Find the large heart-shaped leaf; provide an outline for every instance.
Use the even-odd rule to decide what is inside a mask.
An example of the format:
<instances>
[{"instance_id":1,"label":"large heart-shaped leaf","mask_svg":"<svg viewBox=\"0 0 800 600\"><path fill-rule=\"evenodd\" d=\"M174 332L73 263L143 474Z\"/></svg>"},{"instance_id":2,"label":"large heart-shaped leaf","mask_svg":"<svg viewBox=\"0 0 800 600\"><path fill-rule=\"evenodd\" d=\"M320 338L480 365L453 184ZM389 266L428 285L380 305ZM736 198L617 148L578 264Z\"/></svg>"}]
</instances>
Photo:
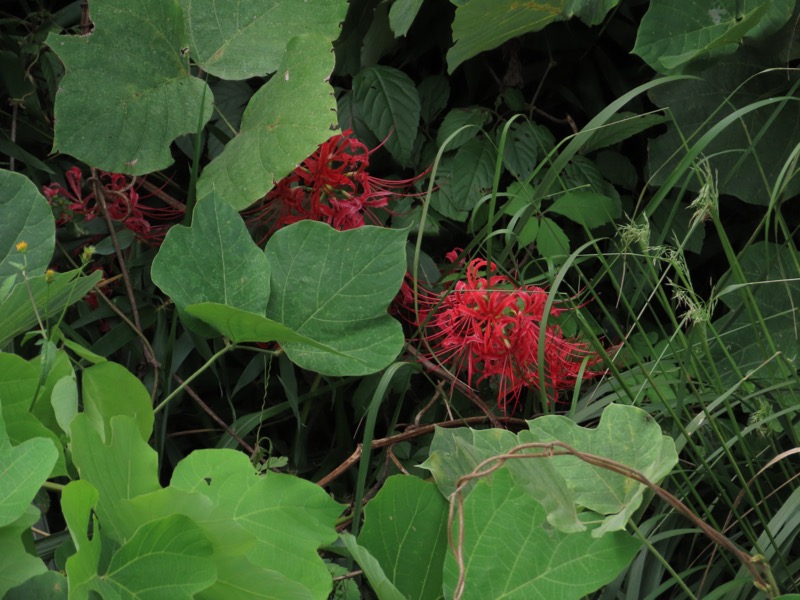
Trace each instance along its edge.
<instances>
[{"instance_id":1,"label":"large heart-shaped leaf","mask_svg":"<svg viewBox=\"0 0 800 600\"><path fill-rule=\"evenodd\" d=\"M239 214L229 205L216 198L208 198L196 204L191 227L175 226L170 229L158 254L153 261L152 276L154 283L174 301L180 311L188 305L203 302L214 302L261 314L265 312L270 286L270 273L268 260L252 240Z\"/></svg>"},{"instance_id":2,"label":"large heart-shaped leaf","mask_svg":"<svg viewBox=\"0 0 800 600\"><path fill-rule=\"evenodd\" d=\"M138 175L161 169L174 162L168 146L178 136L196 131L206 123L212 112L213 97L205 82L190 75L182 11L177 0L105 0L92 5L93 33L85 36L49 35L47 42L65 64L65 72L56 97L54 150L70 154L91 165L110 171Z\"/></svg>"},{"instance_id":3,"label":"large heart-shaped leaf","mask_svg":"<svg viewBox=\"0 0 800 600\"><path fill-rule=\"evenodd\" d=\"M388 366L400 351L404 342L404 336L399 322L387 314L387 308L399 289L406 269L405 246L406 231L367 226L343 232L337 231L325 224L312 221L302 221L277 231L268 242L266 252L272 271L272 290L267 310L268 317L347 356L334 355L306 344L288 343L282 345L292 361L304 368L325 374L360 375L371 373Z\"/></svg>"},{"instance_id":4,"label":"large heart-shaped leaf","mask_svg":"<svg viewBox=\"0 0 800 600\"><path fill-rule=\"evenodd\" d=\"M9 277L20 277L20 268L13 263L23 266L28 276L41 274L49 265L55 245L55 224L51 209L46 200L27 177L0 168L0 255L0 282ZM23 241L28 245L24 256L18 251L16 245Z\"/></svg>"},{"instance_id":5,"label":"large heart-shaped leaf","mask_svg":"<svg viewBox=\"0 0 800 600\"><path fill-rule=\"evenodd\" d=\"M530 431L519 432L520 443L561 441L580 451L608 458L639 471L651 481L658 482L666 476L677 463L677 455L673 439L663 435L659 426L646 411L636 407L611 404L604 409L597 427L593 429L584 428L565 417L547 415L529 422ZM629 519L642 502L645 486L630 478L589 464L573 456L554 456L549 459L557 471L564 479L577 505L600 514L609 515L593 533L598 537L606 532L624 529Z\"/></svg>"},{"instance_id":6,"label":"large heart-shaped leaf","mask_svg":"<svg viewBox=\"0 0 800 600\"><path fill-rule=\"evenodd\" d=\"M258 543L248 552L254 563L265 565L289 578L302 583L311 591L312 597L324 600L331 591L331 580L325 565L317 553L318 547L334 542L337 536L334 524L342 509L324 490L314 484L292 476L271 472L259 478L246 455L236 451L216 449L196 451L179 463L173 474L170 487L207 496L223 514L255 536Z\"/></svg>"},{"instance_id":7,"label":"large heart-shaped leaf","mask_svg":"<svg viewBox=\"0 0 800 600\"><path fill-rule=\"evenodd\" d=\"M389 478L375 497L365 506L365 524L357 541L377 560L396 588L409 600L431 600L441 597L443 563L447 548L447 525L448 505L434 484L409 475L397 475Z\"/></svg>"},{"instance_id":8,"label":"large heart-shaped leaf","mask_svg":"<svg viewBox=\"0 0 800 600\"><path fill-rule=\"evenodd\" d=\"M330 40L319 34L307 34L292 38L286 48L286 52L275 76L253 95L244 113L240 133L228 143L221 155L209 164L198 181L198 196L204 198L215 191L227 202L240 211L265 195L275 183L289 173L331 135L336 123L336 105L328 78L334 66Z\"/></svg>"},{"instance_id":9,"label":"large heart-shaped leaf","mask_svg":"<svg viewBox=\"0 0 800 600\"><path fill-rule=\"evenodd\" d=\"M463 554L466 583L463 596L464 600L495 598L510 600L578 600L614 579L622 569L630 563L639 548L639 543L625 532L613 532L598 538L590 531L566 534L546 527L544 508L518 486L506 468L501 468L488 479L481 480L464 502ZM444 597L451 598L458 579L458 568L453 554L448 552L444 572ZM454 532L453 539L459 539L459 534Z\"/></svg>"},{"instance_id":10,"label":"large heart-shaped leaf","mask_svg":"<svg viewBox=\"0 0 800 600\"><path fill-rule=\"evenodd\" d=\"M291 38L304 33L318 33L331 42L339 36L339 23L344 20L347 4L345 0L316 0L312 3L296 0L269 0L257 2L244 2L180 0L184 13L191 52L197 63L206 71L218 77L236 80L259 76L276 71L287 44Z\"/></svg>"}]
</instances>

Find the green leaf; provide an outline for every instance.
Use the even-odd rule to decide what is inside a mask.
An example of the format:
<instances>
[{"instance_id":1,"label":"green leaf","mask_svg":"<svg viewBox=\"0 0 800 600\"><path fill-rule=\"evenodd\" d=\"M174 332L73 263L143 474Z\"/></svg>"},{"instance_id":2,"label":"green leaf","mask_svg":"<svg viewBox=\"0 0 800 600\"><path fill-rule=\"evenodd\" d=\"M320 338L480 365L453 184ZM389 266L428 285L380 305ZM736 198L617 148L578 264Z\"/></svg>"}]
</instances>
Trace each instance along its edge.
<instances>
[{"instance_id":1,"label":"green leaf","mask_svg":"<svg viewBox=\"0 0 800 600\"><path fill-rule=\"evenodd\" d=\"M540 30L550 23L562 18L562 0L545 0L534 3L523 3L512 0L471 0L457 8L452 27L454 44L447 54L448 73L452 74L455 69L466 60L482 52L500 46L503 42L526 33Z\"/></svg>"},{"instance_id":2,"label":"green leaf","mask_svg":"<svg viewBox=\"0 0 800 600\"><path fill-rule=\"evenodd\" d=\"M207 496L224 515L256 537L257 543L248 553L254 563L267 566L294 581L301 582L311 590L314 598L325 599L331 588L331 577L316 551L320 546L333 543L337 536L334 524L342 509L326 492L316 485L295 477L273 472L258 477L246 455L235 450L197 450L177 465L171 481L171 487L188 492L196 492Z\"/></svg>"},{"instance_id":3,"label":"green leaf","mask_svg":"<svg viewBox=\"0 0 800 600\"><path fill-rule=\"evenodd\" d=\"M556 199L546 211L561 215L590 229L609 223L621 217L622 211L621 201L617 198L612 198L590 191L569 191Z\"/></svg>"},{"instance_id":4,"label":"green leaf","mask_svg":"<svg viewBox=\"0 0 800 600\"><path fill-rule=\"evenodd\" d=\"M59 427L69 436L70 430L70 425L72 420L78 413L78 390L76 378L74 374L63 377L56 382L53 389L50 400L54 415Z\"/></svg>"},{"instance_id":5,"label":"green leaf","mask_svg":"<svg viewBox=\"0 0 800 600\"><path fill-rule=\"evenodd\" d=\"M614 532L598 538L589 531L567 534L545 527L545 511L536 500L517 486L506 468L501 468L488 479L481 480L464 502L463 558L466 575L463 600L494 598L513 600L545 599L550 600L578 600L613 580L631 562L639 548L639 543L624 532ZM448 553L444 573L444 597L452 597L458 578L458 569L452 553ZM458 539L458 533L454 532L453 539Z\"/></svg>"},{"instance_id":6,"label":"green leaf","mask_svg":"<svg viewBox=\"0 0 800 600\"><path fill-rule=\"evenodd\" d=\"M101 536L97 534L89 537L89 532L100 532L97 516L93 512L98 500L98 492L88 481L76 480L69 483L61 493L61 508L76 550L66 561L66 571L69 582L69 599L74 600L88 600L91 582L97 575L102 547Z\"/></svg>"},{"instance_id":7,"label":"green leaf","mask_svg":"<svg viewBox=\"0 0 800 600\"><path fill-rule=\"evenodd\" d=\"M405 247L406 231L367 226L341 233L324 224L312 221L302 221L279 230L269 240L266 249L272 272L272 291L267 309L267 316L297 332L346 355L340 356L299 343L285 343L283 347L290 359L303 368L330 375L363 375L378 371L389 365L399 353L405 340L400 323L386 313L387 308L399 289L406 269Z\"/></svg>"},{"instance_id":8,"label":"green leaf","mask_svg":"<svg viewBox=\"0 0 800 600\"><path fill-rule=\"evenodd\" d=\"M452 165L452 201L456 209L466 211L472 210L484 195L491 190L495 168L496 156L496 151L492 143L486 139L472 139L459 148L455 155Z\"/></svg>"},{"instance_id":9,"label":"green leaf","mask_svg":"<svg viewBox=\"0 0 800 600\"><path fill-rule=\"evenodd\" d=\"M375 497L365 506L365 523L358 541L381 565L395 587L409 600L423 600L440 598L442 594L442 567L447 548L447 525L448 505L434 484L406 475L397 475L389 478Z\"/></svg>"},{"instance_id":10,"label":"green leaf","mask_svg":"<svg viewBox=\"0 0 800 600\"><path fill-rule=\"evenodd\" d=\"M268 260L253 241L241 217L229 204L214 197L199 201L194 209L192 227L175 226L170 229L152 265L152 278L155 284L174 301L177 308L183 312L187 305L205 302L215 302L258 314L265 312L270 291L270 270Z\"/></svg>"},{"instance_id":11,"label":"green leaf","mask_svg":"<svg viewBox=\"0 0 800 600\"><path fill-rule=\"evenodd\" d=\"M536 239L536 245L539 252L543 257L552 260L558 264L563 263L570 254L569 239L566 235L561 227L551 219L547 217L544 217L539 220L539 227Z\"/></svg>"},{"instance_id":12,"label":"green leaf","mask_svg":"<svg viewBox=\"0 0 800 600\"><path fill-rule=\"evenodd\" d=\"M28 276L41 275L48 266L52 257L55 245L55 223L50 206L33 183L27 177L4 169L0 169L0 245L0 282L9 277L21 281L20 268L13 263L23 265ZM16 249L16 244L24 241L28 247L24 255Z\"/></svg>"},{"instance_id":13,"label":"green leaf","mask_svg":"<svg viewBox=\"0 0 800 600\"><path fill-rule=\"evenodd\" d=\"M418 87L418 92L420 103L421 118L425 123L429 124L436 119L439 113L446 107L450 92L450 88L448 79L442 75L433 75L427 77L421 81Z\"/></svg>"},{"instance_id":14,"label":"green leaf","mask_svg":"<svg viewBox=\"0 0 800 600\"><path fill-rule=\"evenodd\" d=\"M596 131L583 147L583 152L587 153L616 144L652 127L670 121L664 114L649 114L639 115L629 112L620 112L615 116L614 120L607 123Z\"/></svg>"},{"instance_id":15,"label":"green leaf","mask_svg":"<svg viewBox=\"0 0 800 600\"><path fill-rule=\"evenodd\" d=\"M8 599L7 591L21 584L33 577L46 572L47 568L41 560L28 552L33 543L31 528L40 518L40 512L30 504L30 499L27 504L23 506L20 514L17 519L12 522L0 527L0 583L0 597ZM0 485L5 486L4 477L0 474ZM0 508L5 504L0 499ZM31 600L27 595L23 600ZM0 490L6 490L3 486Z\"/></svg>"},{"instance_id":16,"label":"green leaf","mask_svg":"<svg viewBox=\"0 0 800 600\"><path fill-rule=\"evenodd\" d=\"M224 79L239 80L262 75L276 71L287 44L294 36L310 33L318 34L330 42L337 38L340 32L339 23L344 20L347 4L344 0L316 0L312 3L298 2L294 0L268 0L260 2L242 2L232 3L221 0L199 2L194 0L179 0L184 12L192 57L208 73Z\"/></svg>"},{"instance_id":17,"label":"green leaf","mask_svg":"<svg viewBox=\"0 0 800 600\"><path fill-rule=\"evenodd\" d=\"M350 554L359 565L367 578L373 590L377 596L378 600L406 600L406 598L393 584L386 575L379 562L364 548L358 545L356 539L352 534L346 533L341 533L340 538Z\"/></svg>"},{"instance_id":18,"label":"green leaf","mask_svg":"<svg viewBox=\"0 0 800 600\"><path fill-rule=\"evenodd\" d=\"M21 585L9 590L3 598L7 600L68 600L68 581L64 575L55 571L46 571L31 578ZM0 584L0 591L2 588L2 584Z\"/></svg>"},{"instance_id":19,"label":"green leaf","mask_svg":"<svg viewBox=\"0 0 800 600\"><path fill-rule=\"evenodd\" d=\"M699 57L710 57L733 53L739 46L745 36L757 38L775 31L790 18L794 5L791 0L775 0L768 2L753 0L742 3L731 0L723 0L712 5L700 0L693 0L677 3L666 0L653 0L640 24L633 53L637 54L654 69L662 73L679 67Z\"/></svg>"},{"instance_id":20,"label":"green leaf","mask_svg":"<svg viewBox=\"0 0 800 600\"><path fill-rule=\"evenodd\" d=\"M15 481L20 485L24 483L34 488L27 500L23 504L29 504L35 492L49 476L66 475L66 468L63 447L57 435L49 429L30 411L37 389L40 384L41 370L40 365L26 361L18 355L12 354L0 353L0 415L4 424L0 436L0 453L4 453L8 460L23 455L20 470L33 469L30 475L19 471L15 468L5 472L5 476L10 477L9 485ZM2 486L0 490L0 499L4 492L10 497L19 498L18 494L26 495L31 489L26 487L16 490L13 486L9 487ZM21 513L15 515L0 509L0 525L14 521ZM49 465L50 470L38 481L40 470ZM11 450L10 442L25 449L24 451ZM51 452L55 452L55 458L50 462ZM0 465L4 465L6 461L0 461Z\"/></svg>"},{"instance_id":21,"label":"green leaf","mask_svg":"<svg viewBox=\"0 0 800 600\"><path fill-rule=\"evenodd\" d=\"M457 108L451 110L444 118L437 133L436 142L437 146L442 146L450 135L454 133L462 127L469 126L451 139L447 146L447 150L455 150L480 133L481 127L491 119L491 113L487 110L481 107L473 107L465 109Z\"/></svg>"},{"instance_id":22,"label":"green leaf","mask_svg":"<svg viewBox=\"0 0 800 600\"><path fill-rule=\"evenodd\" d=\"M90 419L84 412L72 419L71 428L71 447L73 461L83 481L92 485L100 495L95 509L106 534L116 541L121 543L131 520L127 514L125 500L161 489L158 479L158 455L142 438L138 423L125 414L111 418L111 436L104 442Z\"/></svg>"},{"instance_id":23,"label":"green leaf","mask_svg":"<svg viewBox=\"0 0 800 600\"><path fill-rule=\"evenodd\" d=\"M182 51L188 44L181 10L177 0L106 0L92 7L93 33L85 36L51 34L46 41L64 63L66 73L60 83L56 98L54 151L64 152L103 170L139 175L165 168L173 162L169 144L180 135L197 131L211 117L213 97L204 81L190 75L188 58Z\"/></svg>"},{"instance_id":24,"label":"green leaf","mask_svg":"<svg viewBox=\"0 0 800 600\"><path fill-rule=\"evenodd\" d=\"M470 473L484 460L502 454L522 442L513 434L505 430L493 429L481 431L468 428L448 429L436 428L428 459L418 466L431 472L439 490L444 497L450 498L455 491L458 479ZM547 509L549 523L563 531L579 531L585 528L578 521L574 505L563 478L547 460L517 460L508 462L505 467L514 475L516 482ZM476 483L468 483L463 492L468 494Z\"/></svg>"},{"instance_id":25,"label":"green leaf","mask_svg":"<svg viewBox=\"0 0 800 600\"><path fill-rule=\"evenodd\" d=\"M209 587L216 579L216 568L211 557L212 551L211 546L200 528L190 519L182 515L173 515L163 519L142 525L127 542L115 552L105 573L97 580L95 589L104 597L117 597L123 600L150 599L154 600L193 599L196 593Z\"/></svg>"},{"instance_id":26,"label":"green leaf","mask_svg":"<svg viewBox=\"0 0 800 600\"><path fill-rule=\"evenodd\" d=\"M423 0L394 0L389 11L389 21L391 29L396 37L405 36L410 28L418 12L422 5Z\"/></svg>"},{"instance_id":27,"label":"green leaf","mask_svg":"<svg viewBox=\"0 0 800 600\"><path fill-rule=\"evenodd\" d=\"M336 121L333 91L327 80L334 64L330 41L320 34L307 34L292 38L288 44L277 74L254 94L245 110L240 131L226 146L224 151L205 168L198 182L198 197L202 199L215 192L226 202L238 210L242 210L265 195L277 181L286 176L332 134Z\"/></svg>"},{"instance_id":28,"label":"green leaf","mask_svg":"<svg viewBox=\"0 0 800 600\"><path fill-rule=\"evenodd\" d=\"M677 463L678 458L672 438L662 435L660 427L647 412L636 407L611 404L604 409L597 427L593 429L580 427L568 418L560 416L544 416L528 422L530 431L522 431L519 436L520 443L562 441L579 451L605 457L637 470L655 484L665 477ZM577 505L599 514L610 515L591 534L598 538L608 532L624 529L629 519L641 504L646 487L634 480L608 470L593 466L573 456L554 456L548 459L565 480Z\"/></svg>"},{"instance_id":29,"label":"green leaf","mask_svg":"<svg viewBox=\"0 0 800 600\"><path fill-rule=\"evenodd\" d=\"M4 419L0 415L0 488L0 527L8 526L23 517L37 492L48 477L58 458L58 452L51 440L43 438L30 439L13 447L6 432Z\"/></svg>"},{"instance_id":30,"label":"green leaf","mask_svg":"<svg viewBox=\"0 0 800 600\"><path fill-rule=\"evenodd\" d=\"M31 296L37 307L41 319L48 319L60 314L64 308L80 300L102 279L102 273L98 271L84 277L77 268L76 270L63 273L54 273L51 279L43 275L29 278L27 283L17 283L6 297L0 299L0 347L18 335L38 326L36 314L32 305Z\"/></svg>"},{"instance_id":31,"label":"green leaf","mask_svg":"<svg viewBox=\"0 0 800 600\"><path fill-rule=\"evenodd\" d=\"M395 68L384 66L372 66L361 70L353 79L354 100L359 112L364 118L370 129L379 139L386 140L386 147L399 163L407 166L412 163L412 153L417 135L417 129L420 117L420 100L414 83L405 73Z\"/></svg>"},{"instance_id":32,"label":"green leaf","mask_svg":"<svg viewBox=\"0 0 800 600\"><path fill-rule=\"evenodd\" d=\"M608 12L619 4L620 0L568 0L564 13L568 17L576 16L587 25L592 26L599 25L604 19Z\"/></svg>"},{"instance_id":33,"label":"green leaf","mask_svg":"<svg viewBox=\"0 0 800 600\"><path fill-rule=\"evenodd\" d=\"M120 415L128 415L136 424L142 440L147 441L152 434L154 419L150 394L139 379L123 366L113 362L105 362L93 366L83 371L82 379L83 403L84 413L92 423L104 442L110 439L111 431L111 418Z\"/></svg>"},{"instance_id":34,"label":"green leaf","mask_svg":"<svg viewBox=\"0 0 800 600\"><path fill-rule=\"evenodd\" d=\"M518 180L528 180L537 168L540 157L546 156L554 147L555 143L552 133L545 127L531 123L527 121L515 122L510 125L503 152L503 164ZM499 144L500 131L497 134Z\"/></svg>"}]
</instances>

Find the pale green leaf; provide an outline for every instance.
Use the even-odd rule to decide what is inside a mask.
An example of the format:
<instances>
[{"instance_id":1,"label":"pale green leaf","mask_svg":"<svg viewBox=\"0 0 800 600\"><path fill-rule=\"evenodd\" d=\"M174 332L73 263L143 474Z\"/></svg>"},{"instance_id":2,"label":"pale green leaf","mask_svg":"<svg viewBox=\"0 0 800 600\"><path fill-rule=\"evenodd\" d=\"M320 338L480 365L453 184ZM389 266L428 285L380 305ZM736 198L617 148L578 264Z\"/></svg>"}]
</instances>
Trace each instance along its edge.
<instances>
[{"instance_id":1,"label":"pale green leaf","mask_svg":"<svg viewBox=\"0 0 800 600\"><path fill-rule=\"evenodd\" d=\"M406 598L393 584L386 575L379 562L371 555L369 551L359 545L353 535L348 533L342 533L340 537L348 551L362 569L373 590L377 596L378 600L406 600Z\"/></svg>"},{"instance_id":2,"label":"pale green leaf","mask_svg":"<svg viewBox=\"0 0 800 600\"><path fill-rule=\"evenodd\" d=\"M196 131L211 117L213 98L204 81L190 75L188 56L182 50L188 46L181 10L177 0L105 0L92 6L93 33L85 36L51 34L46 41L64 63L66 73L59 85L55 106L55 128L54 151L64 152L103 170L138 175L162 169L173 162L169 145L178 136Z\"/></svg>"},{"instance_id":3,"label":"pale green leaf","mask_svg":"<svg viewBox=\"0 0 800 600\"><path fill-rule=\"evenodd\" d=\"M31 528L40 518L40 512L31 505L30 500L22 507L19 515L15 520L0 527L0 583L0 598L9 598L7 591L23 583L32 577L45 573L48 569L40 559L28 552L32 545L33 539ZM0 473L0 486L5 485L4 478ZM25 596L23 600L32 600L31 597Z\"/></svg>"},{"instance_id":4,"label":"pale green leaf","mask_svg":"<svg viewBox=\"0 0 800 600\"><path fill-rule=\"evenodd\" d=\"M547 217L542 217L539 221L539 226L536 238L536 245L539 252L542 256L553 261L558 264L563 263L570 254L569 238L566 235L561 227L551 219Z\"/></svg>"},{"instance_id":5,"label":"pale green leaf","mask_svg":"<svg viewBox=\"0 0 800 600\"><path fill-rule=\"evenodd\" d=\"M68 582L65 576L59 572L55 571L46 571L31 578L21 585L9 590L3 598L3 600L68 600ZM0 584L0 590L2 590L2 584ZM15 575L19 575L18 571Z\"/></svg>"},{"instance_id":6,"label":"pale green leaf","mask_svg":"<svg viewBox=\"0 0 800 600\"><path fill-rule=\"evenodd\" d=\"M198 182L198 196L202 199L215 192L226 202L238 210L242 210L261 198L273 187L274 183L287 175L333 133L336 122L334 93L328 81L333 65L330 41L320 34L308 34L292 38L275 76L253 95L244 113L240 132L226 146L224 151L205 168Z\"/></svg>"},{"instance_id":7,"label":"pale green leaf","mask_svg":"<svg viewBox=\"0 0 800 600\"><path fill-rule=\"evenodd\" d=\"M575 190L566 193L558 197L547 209L547 213L556 213L590 229L612 222L622 216L622 202L617 198L612 198L590 191Z\"/></svg>"},{"instance_id":8,"label":"pale green leaf","mask_svg":"<svg viewBox=\"0 0 800 600\"><path fill-rule=\"evenodd\" d=\"M639 548L640 543L624 532L613 532L598 538L590 531L566 534L546 527L545 511L539 503L517 485L505 467L494 473L490 479L482 479L464 502L463 556L466 575L463 600L484 600L488 598L511 600L578 600L610 582L631 562ZM452 553L448 553L444 571L444 597L451 597L458 579L458 569ZM458 539L458 533L454 533L453 539Z\"/></svg>"},{"instance_id":9,"label":"pale green leaf","mask_svg":"<svg viewBox=\"0 0 800 600\"><path fill-rule=\"evenodd\" d=\"M200 1L194 0L179 0L183 9L192 57L207 72L223 79L237 80L264 75L278 70L280 60L290 39L301 34L314 33L322 36L329 41L336 39L340 32L339 23L344 20L347 4L345 0L315 0L311 3L300 0L263 0L259 2L229 2L225 0Z\"/></svg>"},{"instance_id":10,"label":"pale green leaf","mask_svg":"<svg viewBox=\"0 0 800 600\"><path fill-rule=\"evenodd\" d=\"M72 420L78 413L78 390L76 378L74 374L63 377L57 381L53 389L50 400L58 426L69 436L70 426Z\"/></svg>"},{"instance_id":11,"label":"pale green leaf","mask_svg":"<svg viewBox=\"0 0 800 600\"><path fill-rule=\"evenodd\" d=\"M412 163L412 153L417 135L417 130L420 117L420 102L417 90L412 80L403 72L395 68L384 66L373 66L361 70L353 79L354 102L372 132L381 140L386 140L386 147L401 164L408 165Z\"/></svg>"},{"instance_id":12,"label":"pale green leaf","mask_svg":"<svg viewBox=\"0 0 800 600\"><path fill-rule=\"evenodd\" d=\"M402 347L405 339L399 322L387 314L387 308L399 289L406 269L405 245L406 231L367 226L343 232L337 231L325 224L312 221L302 221L279 230L271 237L266 248L272 271L272 288L266 316L347 356L340 356L300 343L285 343L283 347L290 359L301 367L324 374L347 375L363 375L383 369L395 359Z\"/></svg>"},{"instance_id":13,"label":"pale green leaf","mask_svg":"<svg viewBox=\"0 0 800 600\"><path fill-rule=\"evenodd\" d=\"M41 275L49 265L55 245L55 223L50 206L33 183L23 175L0 168L0 281L10 278L21 281L21 269L13 263L23 266L28 276ZM24 255L15 248L19 242L25 242L28 247Z\"/></svg>"},{"instance_id":14,"label":"pale green leaf","mask_svg":"<svg viewBox=\"0 0 800 600\"><path fill-rule=\"evenodd\" d=\"M434 484L409 475L397 475L389 478L375 497L364 508L365 523L357 541L379 562L390 581L409 600L434 600L442 596L442 567L447 548L447 525L448 505Z\"/></svg>"},{"instance_id":15,"label":"pale green leaf","mask_svg":"<svg viewBox=\"0 0 800 600\"><path fill-rule=\"evenodd\" d=\"M659 483L678 462L673 439L663 435L659 426L647 412L636 407L611 404L604 409L597 427L590 429L581 427L566 417L547 415L528 422L530 430L519 432L519 443L561 441L580 451L608 458L640 472L652 482ZM641 504L646 487L634 480L608 470L591 465L573 456L554 456L548 459L564 479L578 506L603 515L609 515L592 534L597 537L609 532L624 529L629 519Z\"/></svg>"}]
</instances>

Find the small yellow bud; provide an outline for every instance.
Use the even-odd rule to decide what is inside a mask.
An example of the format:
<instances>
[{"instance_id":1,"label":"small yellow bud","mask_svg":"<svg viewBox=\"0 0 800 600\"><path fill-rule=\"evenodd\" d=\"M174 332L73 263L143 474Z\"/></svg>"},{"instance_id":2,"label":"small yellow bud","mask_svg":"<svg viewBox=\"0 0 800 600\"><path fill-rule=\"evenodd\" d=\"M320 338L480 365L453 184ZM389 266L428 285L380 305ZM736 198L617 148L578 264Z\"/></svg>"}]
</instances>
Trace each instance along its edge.
<instances>
[{"instance_id":1,"label":"small yellow bud","mask_svg":"<svg viewBox=\"0 0 800 600\"><path fill-rule=\"evenodd\" d=\"M45 273L45 279L46 283L51 283L53 280L55 276L56 272L54 269L47 269Z\"/></svg>"},{"instance_id":2,"label":"small yellow bud","mask_svg":"<svg viewBox=\"0 0 800 600\"><path fill-rule=\"evenodd\" d=\"M21 241L17 243L15 247L18 252L23 253L27 252L28 248L28 244L24 241Z\"/></svg>"}]
</instances>

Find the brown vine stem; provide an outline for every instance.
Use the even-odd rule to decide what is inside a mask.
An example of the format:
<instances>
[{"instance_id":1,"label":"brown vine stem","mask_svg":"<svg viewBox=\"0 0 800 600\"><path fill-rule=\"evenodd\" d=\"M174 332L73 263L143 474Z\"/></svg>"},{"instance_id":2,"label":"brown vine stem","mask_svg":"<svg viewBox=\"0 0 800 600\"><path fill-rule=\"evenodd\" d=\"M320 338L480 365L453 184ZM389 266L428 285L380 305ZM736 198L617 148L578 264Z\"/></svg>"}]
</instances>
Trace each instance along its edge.
<instances>
[{"instance_id":1,"label":"brown vine stem","mask_svg":"<svg viewBox=\"0 0 800 600\"><path fill-rule=\"evenodd\" d=\"M209 415L209 417L222 427L233 439L253 457L257 454L256 450L229 427L200 397L189 385L185 385L184 390L192 399L199 406ZM184 385L184 381L178 374L173 374L173 379L180 385Z\"/></svg>"},{"instance_id":2,"label":"brown vine stem","mask_svg":"<svg viewBox=\"0 0 800 600\"><path fill-rule=\"evenodd\" d=\"M146 361L154 368L154 381L151 393L151 399L154 403L157 392L160 364L156 358L151 345L143 333L133 287L127 267L106 202L104 192L96 169L91 167L91 179L96 198L105 219L119 265L126 291L131 307L133 322L138 336L143 341L142 346Z\"/></svg>"},{"instance_id":3,"label":"brown vine stem","mask_svg":"<svg viewBox=\"0 0 800 600\"><path fill-rule=\"evenodd\" d=\"M436 427L449 428L473 424L479 424L485 422L488 418L479 416L447 421L421 426L412 426L402 433L372 441L371 446L373 450L387 447L434 432ZM352 466L358 462L362 454L362 444L358 444L355 451L344 461L332 471L316 483L321 487L325 487L344 473ZM507 417L501 417L500 421L507 425L512 424L524 427L527 423L522 419Z\"/></svg>"},{"instance_id":4,"label":"brown vine stem","mask_svg":"<svg viewBox=\"0 0 800 600\"><path fill-rule=\"evenodd\" d=\"M466 580L466 572L463 554L464 532L463 490L470 481L489 475L501 467L507 460L535 458L550 458L554 456L571 455L591 465L611 471L638 482L652 490L656 495L690 520L708 537L716 544L734 555L749 573L756 587L767 594L768 598L773 598L780 594L768 565L763 557L759 555L753 556L743 551L725 536L703 521L679 499L669 492L652 482L639 471L616 461L600 456L579 451L564 442L554 441L521 444L510 449L507 453L491 457L478 464L472 472L458 479L456 483L456 490L452 493L448 521L448 541L457 563L459 575L453 598L459 600L463 597ZM458 518L458 541L453 541L453 523L456 510ZM538 449L542 452L530 453L520 453L530 449Z\"/></svg>"}]
</instances>

